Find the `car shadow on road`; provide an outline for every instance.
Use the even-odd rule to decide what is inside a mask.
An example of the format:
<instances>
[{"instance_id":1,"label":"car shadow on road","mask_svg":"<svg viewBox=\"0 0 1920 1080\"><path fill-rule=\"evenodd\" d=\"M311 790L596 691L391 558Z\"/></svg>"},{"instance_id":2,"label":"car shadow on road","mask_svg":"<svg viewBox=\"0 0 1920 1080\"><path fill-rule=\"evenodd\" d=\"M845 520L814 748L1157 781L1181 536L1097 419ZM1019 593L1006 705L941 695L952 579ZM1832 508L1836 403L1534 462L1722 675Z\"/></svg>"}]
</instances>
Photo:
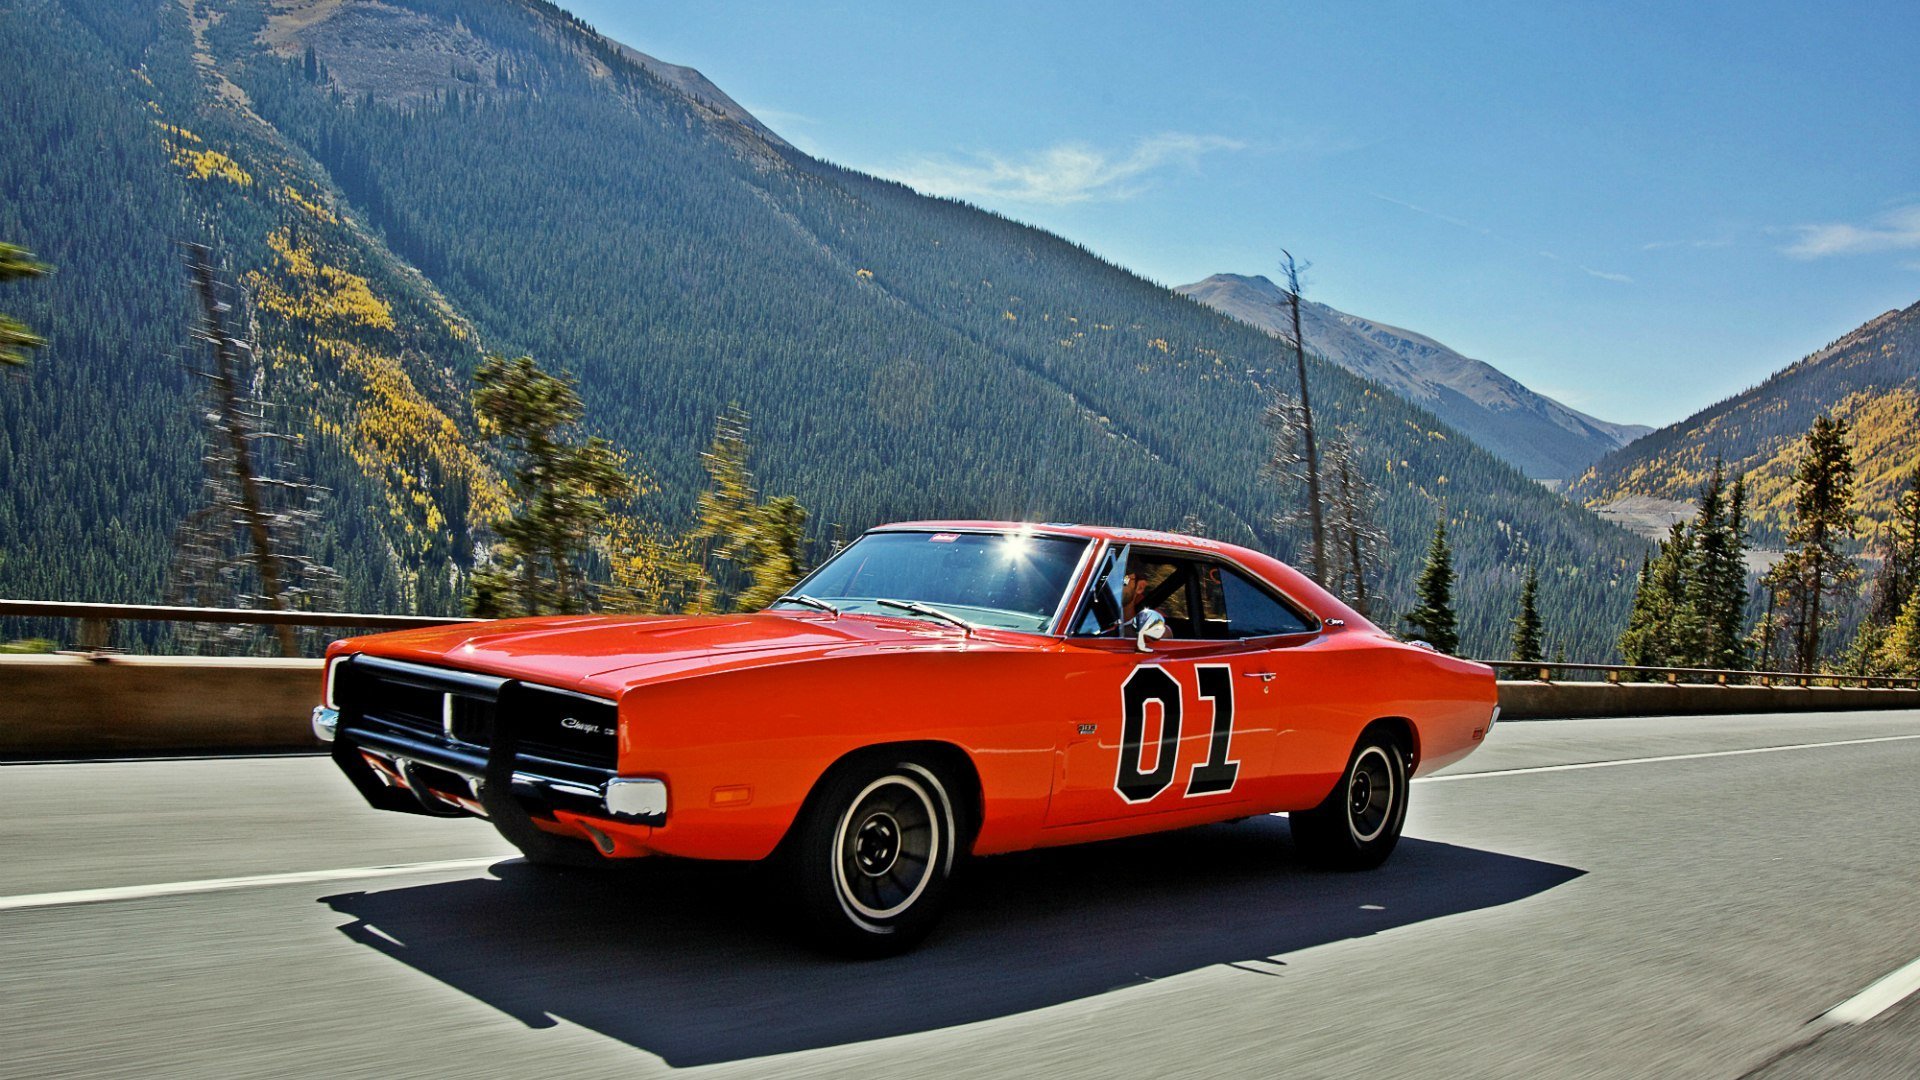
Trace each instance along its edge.
<instances>
[{"instance_id":1,"label":"car shadow on road","mask_svg":"<svg viewBox=\"0 0 1920 1080\"><path fill-rule=\"evenodd\" d=\"M756 867L660 862L621 873L551 872L514 859L491 867L493 877L326 897L323 902L352 919L343 934L538 1028L566 1019L685 1067L858 1042L1018 1014L1222 963L1270 973L1285 970L1267 958L1418 922L1515 902L1556 887L1584 873L1574 868L1430 841L1405 839L1386 867L1359 875L1316 872L1297 865L1283 819L1264 818L1115 842L977 860L968 867L941 928L916 953L862 964L826 958L797 944L779 917L780 883Z\"/></svg>"}]
</instances>

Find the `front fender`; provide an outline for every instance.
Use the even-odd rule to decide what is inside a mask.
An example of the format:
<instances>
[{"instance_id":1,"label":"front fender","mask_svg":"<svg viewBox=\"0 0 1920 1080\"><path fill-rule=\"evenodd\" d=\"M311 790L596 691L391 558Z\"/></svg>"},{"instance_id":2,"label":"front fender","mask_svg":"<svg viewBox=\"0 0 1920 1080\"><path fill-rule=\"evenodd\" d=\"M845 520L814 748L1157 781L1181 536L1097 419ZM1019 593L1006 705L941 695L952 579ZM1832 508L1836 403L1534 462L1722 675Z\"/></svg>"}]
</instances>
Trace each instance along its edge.
<instances>
[{"instance_id":1,"label":"front fender","mask_svg":"<svg viewBox=\"0 0 1920 1080\"><path fill-rule=\"evenodd\" d=\"M620 773L666 779L671 799L666 824L653 830L647 847L664 854L717 859L759 859L771 854L794 821L812 787L834 762L865 747L902 742L945 742L968 754L979 776L982 800L975 850L983 853L1023 846L1044 820L1059 739L1056 718L1069 715L1057 656L1038 651L959 648L803 659L741 670L702 674L635 688L620 697Z\"/></svg>"}]
</instances>

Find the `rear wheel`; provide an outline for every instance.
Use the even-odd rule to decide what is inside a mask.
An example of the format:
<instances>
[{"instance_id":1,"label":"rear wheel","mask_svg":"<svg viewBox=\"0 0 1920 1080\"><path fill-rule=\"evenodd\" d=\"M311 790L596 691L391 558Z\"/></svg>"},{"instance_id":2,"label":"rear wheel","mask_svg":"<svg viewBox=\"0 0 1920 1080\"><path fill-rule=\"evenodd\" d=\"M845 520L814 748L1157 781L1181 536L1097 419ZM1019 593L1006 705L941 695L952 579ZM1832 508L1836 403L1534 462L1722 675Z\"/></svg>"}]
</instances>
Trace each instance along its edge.
<instances>
[{"instance_id":1,"label":"rear wheel","mask_svg":"<svg viewBox=\"0 0 1920 1080\"><path fill-rule=\"evenodd\" d=\"M1292 812L1288 818L1296 849L1305 861L1332 869L1353 870L1374 868L1384 862L1396 845L1405 821L1408 784L1406 754L1395 739L1380 729L1368 729L1357 744L1340 781L1324 801L1312 810Z\"/></svg>"},{"instance_id":2,"label":"rear wheel","mask_svg":"<svg viewBox=\"0 0 1920 1080\"><path fill-rule=\"evenodd\" d=\"M948 786L936 771L918 761L876 759L837 769L822 781L796 826L787 861L808 930L822 946L857 958L890 955L908 950L932 929L946 900L958 844L956 817Z\"/></svg>"}]
</instances>

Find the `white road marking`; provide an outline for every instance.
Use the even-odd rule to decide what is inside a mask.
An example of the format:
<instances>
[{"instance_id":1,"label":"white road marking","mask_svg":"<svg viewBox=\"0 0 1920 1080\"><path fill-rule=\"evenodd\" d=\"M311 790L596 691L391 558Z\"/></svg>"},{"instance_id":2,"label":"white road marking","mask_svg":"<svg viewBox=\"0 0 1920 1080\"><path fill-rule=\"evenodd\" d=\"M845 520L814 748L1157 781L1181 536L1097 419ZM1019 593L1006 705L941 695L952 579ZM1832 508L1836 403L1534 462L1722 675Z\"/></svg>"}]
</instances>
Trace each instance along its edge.
<instances>
[{"instance_id":1,"label":"white road marking","mask_svg":"<svg viewBox=\"0 0 1920 1080\"><path fill-rule=\"evenodd\" d=\"M194 894L259 887L319 883L482 868L512 856L494 857L274 874L9 896L0 896L0 911ZM1683 760L1689 760L1902 741L1920 740L1918 734L1576 763L1420 777L1412 782L1425 783L1568 771ZM1845 1010L1865 1008L1859 1003L1886 1000L1858 1019L1831 1021L1855 1023L1871 1017L1920 988L1920 961L1915 961L1825 1015L1833 1018Z\"/></svg>"},{"instance_id":2,"label":"white road marking","mask_svg":"<svg viewBox=\"0 0 1920 1080\"><path fill-rule=\"evenodd\" d=\"M20 895L0 897L0 910L14 910L193 894L268 886L306 884L483 868L511 857L503 855L487 858L435 861L393 865L273 874Z\"/></svg>"},{"instance_id":3,"label":"white road marking","mask_svg":"<svg viewBox=\"0 0 1920 1080\"><path fill-rule=\"evenodd\" d=\"M1814 1022L1823 1026L1866 1023L1920 989L1920 959L1916 959L1870 985L1852 997L1834 1007Z\"/></svg>"},{"instance_id":4,"label":"white road marking","mask_svg":"<svg viewBox=\"0 0 1920 1080\"><path fill-rule=\"evenodd\" d=\"M1730 750L1644 757L1439 775L1415 778L1414 783L1427 783L1592 769L1628 765L1749 755L1832 747L1873 744L1899 741L1920 740L1919 734L1843 740L1802 744L1792 744Z\"/></svg>"}]
</instances>

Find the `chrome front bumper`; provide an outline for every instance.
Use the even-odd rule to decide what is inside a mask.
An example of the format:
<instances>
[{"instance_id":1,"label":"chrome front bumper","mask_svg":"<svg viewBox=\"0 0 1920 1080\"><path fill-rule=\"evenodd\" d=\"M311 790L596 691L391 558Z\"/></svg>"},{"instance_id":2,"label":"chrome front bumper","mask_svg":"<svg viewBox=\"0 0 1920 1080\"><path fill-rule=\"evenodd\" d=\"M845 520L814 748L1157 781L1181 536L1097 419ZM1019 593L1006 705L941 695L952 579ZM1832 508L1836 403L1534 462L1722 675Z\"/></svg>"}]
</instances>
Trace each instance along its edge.
<instances>
[{"instance_id":1,"label":"chrome front bumper","mask_svg":"<svg viewBox=\"0 0 1920 1080\"><path fill-rule=\"evenodd\" d=\"M597 785L516 770L510 776L515 792L546 803L569 803L581 809L623 821L655 826L664 824L670 803L667 782L656 778L613 777ZM392 763L400 775L409 777L414 766L423 765L463 777L478 799L487 763L483 755L466 756L446 747L393 745L401 740L368 738L355 743L362 752L375 754ZM339 710L320 705L313 710L311 720L314 734L321 742L334 743L339 733Z\"/></svg>"}]
</instances>

